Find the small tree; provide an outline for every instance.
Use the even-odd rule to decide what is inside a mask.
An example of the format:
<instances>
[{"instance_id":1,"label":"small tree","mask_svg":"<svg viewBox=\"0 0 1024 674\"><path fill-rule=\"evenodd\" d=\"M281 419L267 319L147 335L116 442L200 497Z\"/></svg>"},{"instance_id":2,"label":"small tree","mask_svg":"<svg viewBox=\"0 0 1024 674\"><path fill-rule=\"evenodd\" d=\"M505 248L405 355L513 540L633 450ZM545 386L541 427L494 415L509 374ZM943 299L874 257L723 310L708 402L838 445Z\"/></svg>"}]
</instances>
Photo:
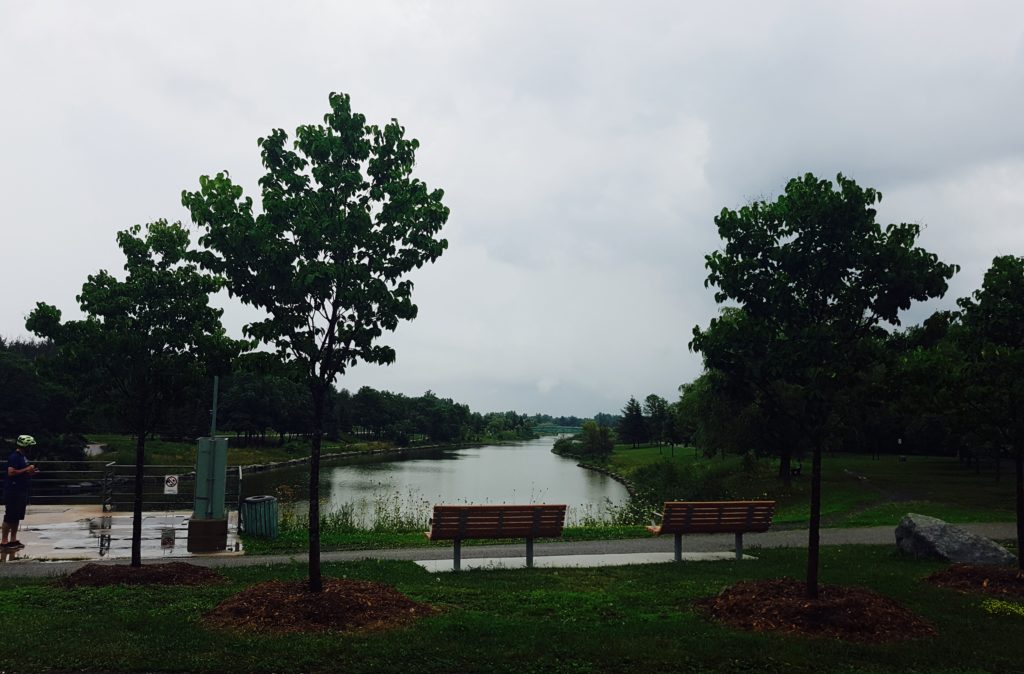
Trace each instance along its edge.
<instances>
[{"instance_id":1,"label":"small tree","mask_svg":"<svg viewBox=\"0 0 1024 674\"><path fill-rule=\"evenodd\" d=\"M968 332L965 342L968 359L964 396L975 408L976 433L1000 450L1008 451L1014 460L1017 526L1018 561L1020 570L1024 573L1024 412L1021 407L1024 403L1024 257L1002 256L994 259L984 278L982 288L969 297L958 300L962 310L962 321Z\"/></svg>"},{"instance_id":2,"label":"small tree","mask_svg":"<svg viewBox=\"0 0 1024 674\"><path fill-rule=\"evenodd\" d=\"M405 130L395 119L383 127L366 124L365 116L353 112L347 94L331 94L323 125L300 125L290 150L286 133L278 128L258 141L266 174L260 179L262 212L254 216L252 202L226 173L201 177L198 192L183 192L183 202L203 232L200 242L209 249L203 264L226 277L230 294L267 312L267 318L245 326L246 335L275 346L281 357L297 364L304 374L313 402L313 431L309 489L309 590L321 592L319 512L320 451L329 389L337 377L359 361L389 365L395 358L394 349L376 342L386 332L418 314L412 299L413 283L404 276L443 254L448 242L436 237L449 215L441 190L432 190L412 176L418 140L405 138Z\"/></svg>"},{"instance_id":3,"label":"small tree","mask_svg":"<svg viewBox=\"0 0 1024 674\"><path fill-rule=\"evenodd\" d=\"M88 278L77 298L85 319L61 323L61 312L54 306L38 303L27 319L27 329L54 342L65 367L93 371L101 376L92 384L116 401L116 408L136 438L136 450L131 565L141 566L141 530L146 436L155 428L167 406L179 398L189 379L204 362L212 368L223 364L238 347L224 336L220 321L222 311L208 306L209 294L221 287L218 278L202 273L189 258L189 232L178 223L169 224L164 219L142 227L137 225L117 234L117 242L126 256L124 281L102 270Z\"/></svg>"},{"instance_id":4,"label":"small tree","mask_svg":"<svg viewBox=\"0 0 1024 674\"><path fill-rule=\"evenodd\" d=\"M809 175L788 182L784 194L773 202L756 202L737 211L724 209L715 221L725 246L706 257L707 284L717 286L716 302L738 302L746 317L730 331L716 331L716 318L707 332L695 327L692 347L704 353L707 364L730 376L745 377L752 367L758 371L755 379L781 388L795 422L813 450L807 576L807 595L817 598L821 491L821 449L836 442L838 424L836 401L858 370L866 368L878 352L865 340L883 334L882 324L899 325L899 313L913 302L943 295L957 267L940 262L936 256L914 245L921 229L916 224L892 224L883 229L874 219L880 194L839 175L835 184Z\"/></svg>"}]
</instances>

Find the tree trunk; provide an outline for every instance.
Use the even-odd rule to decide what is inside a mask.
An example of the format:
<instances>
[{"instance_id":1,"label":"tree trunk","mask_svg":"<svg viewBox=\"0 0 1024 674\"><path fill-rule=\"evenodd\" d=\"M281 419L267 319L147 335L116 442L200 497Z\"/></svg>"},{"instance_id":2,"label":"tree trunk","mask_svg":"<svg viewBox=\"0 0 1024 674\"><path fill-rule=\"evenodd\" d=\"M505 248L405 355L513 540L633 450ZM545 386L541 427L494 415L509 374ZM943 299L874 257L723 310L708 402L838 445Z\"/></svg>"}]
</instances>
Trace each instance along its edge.
<instances>
[{"instance_id":1,"label":"tree trunk","mask_svg":"<svg viewBox=\"0 0 1024 674\"><path fill-rule=\"evenodd\" d=\"M326 395L323 387L318 383L313 386L314 418L314 433L311 444L310 476L309 487L309 545L308 562L309 590L315 593L322 592L322 582L320 564L320 553L319 480L322 430Z\"/></svg>"},{"instance_id":2,"label":"tree trunk","mask_svg":"<svg viewBox=\"0 0 1024 674\"><path fill-rule=\"evenodd\" d=\"M141 553L144 469L144 455L146 431L144 425L137 434L134 488L131 553L131 567L141 567Z\"/></svg>"},{"instance_id":3,"label":"tree trunk","mask_svg":"<svg viewBox=\"0 0 1024 674\"><path fill-rule=\"evenodd\" d=\"M806 597L810 599L818 599L818 583L820 532L821 502L821 469L822 451L820 442L816 442L813 451L811 493L811 507L809 529Z\"/></svg>"},{"instance_id":4,"label":"tree trunk","mask_svg":"<svg viewBox=\"0 0 1024 674\"><path fill-rule=\"evenodd\" d=\"M1015 453L1016 495L1017 537L1017 551L1018 567L1020 572L1024 573L1024 450L1018 448Z\"/></svg>"}]
</instances>

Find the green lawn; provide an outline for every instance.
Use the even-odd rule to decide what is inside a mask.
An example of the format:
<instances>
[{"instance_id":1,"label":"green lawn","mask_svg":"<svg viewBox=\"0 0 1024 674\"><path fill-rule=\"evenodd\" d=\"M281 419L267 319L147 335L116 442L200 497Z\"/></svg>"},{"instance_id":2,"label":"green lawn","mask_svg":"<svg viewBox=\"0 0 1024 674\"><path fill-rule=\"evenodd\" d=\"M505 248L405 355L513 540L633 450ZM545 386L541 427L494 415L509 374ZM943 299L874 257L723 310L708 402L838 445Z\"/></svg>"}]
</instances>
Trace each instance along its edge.
<instances>
[{"instance_id":1,"label":"green lawn","mask_svg":"<svg viewBox=\"0 0 1024 674\"><path fill-rule=\"evenodd\" d=\"M590 569L483 571L431 575L410 562L366 562L324 565L324 575L386 582L413 598L441 608L441 612L400 630L364 633L275 637L206 630L197 623L204 613L245 585L271 578L302 579L304 565L227 569L228 586L193 589L186 587L114 588L63 590L41 580L6 580L0 590L0 608L8 625L16 625L21 646L0 652L0 670L190 671L229 672L346 671L450 672L455 671L561 672L674 671L733 672L1018 672L1024 659L1024 619L1019 615L996 615L984 609L983 598L934 588L921 579L942 565L899 557L890 546L823 547L823 582L867 586L893 597L932 622L939 633L935 638L877 646L779 635L738 632L707 621L692 610L692 602L745 578L802 577L806 554L799 550L757 550L758 561L666 564Z\"/></svg>"},{"instance_id":2,"label":"green lawn","mask_svg":"<svg viewBox=\"0 0 1024 674\"><path fill-rule=\"evenodd\" d=\"M977 476L974 471L950 457L908 456L906 462L899 462L896 456L883 456L876 460L868 455L836 454L823 457L822 488L822 513L824 526L850 526L895 525L904 514L911 511L934 516L951 522L1014 521L1013 475L1006 471L998 483L990 470ZM802 472L787 489L776 477L777 463L768 459L760 459L753 471L743 471L740 457L733 456L706 458L697 456L692 448L676 448L674 454L666 447L632 447L621 445L616 447L608 463L610 468L628 477L635 477L642 466L662 463L719 476L723 498L771 498L779 502L775 523L797 525L809 521L810 459L802 461Z\"/></svg>"},{"instance_id":3,"label":"green lawn","mask_svg":"<svg viewBox=\"0 0 1024 674\"><path fill-rule=\"evenodd\" d=\"M265 446L242 447L236 446L229 437L227 464L232 465L250 465L284 461L310 456L310 449L307 443L300 441L290 441L282 447L272 443ZM146 440L146 462L150 465L195 465L196 442L170 442L158 438ZM106 449L101 459L134 466L136 441L133 436L117 434L90 434L87 441L105 445ZM388 446L381 443L365 442L346 444L325 441L321 449L324 454L343 451L367 451Z\"/></svg>"}]
</instances>

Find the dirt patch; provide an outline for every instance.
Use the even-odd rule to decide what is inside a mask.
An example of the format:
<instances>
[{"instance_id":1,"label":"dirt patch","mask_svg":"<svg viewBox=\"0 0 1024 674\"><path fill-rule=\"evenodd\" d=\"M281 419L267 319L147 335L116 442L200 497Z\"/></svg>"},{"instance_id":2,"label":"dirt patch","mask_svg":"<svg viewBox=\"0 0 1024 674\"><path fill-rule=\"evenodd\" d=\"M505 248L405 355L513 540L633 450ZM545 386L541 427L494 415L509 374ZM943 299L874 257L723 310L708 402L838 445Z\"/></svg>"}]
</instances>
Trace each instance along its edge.
<instances>
[{"instance_id":1,"label":"dirt patch","mask_svg":"<svg viewBox=\"0 0 1024 674\"><path fill-rule=\"evenodd\" d=\"M697 601L697 608L711 618L737 628L752 631L771 631L865 643L881 643L934 636L936 631L929 623L892 599L865 588L819 585L819 599L813 600L805 598L806 583L784 578L741 582L722 591L718 596Z\"/></svg>"},{"instance_id":2,"label":"dirt patch","mask_svg":"<svg viewBox=\"0 0 1024 674\"><path fill-rule=\"evenodd\" d=\"M434 614L438 611L433 607L413 601L390 586L373 582L324 578L322 593L310 593L306 581L269 581L251 586L224 601L204 618L204 623L212 627L253 632L280 633L378 630L404 625L420 617Z\"/></svg>"},{"instance_id":3,"label":"dirt patch","mask_svg":"<svg viewBox=\"0 0 1024 674\"><path fill-rule=\"evenodd\" d=\"M980 593L997 596L1024 598L1024 573L1015 567L956 564L943 570L935 572L925 579L935 585L964 592Z\"/></svg>"},{"instance_id":4,"label":"dirt patch","mask_svg":"<svg viewBox=\"0 0 1024 674\"><path fill-rule=\"evenodd\" d=\"M127 565L110 565L88 564L59 580L57 584L65 588L119 585L169 584L190 586L223 583L226 579L218 572L211 569L182 562L172 562L134 567Z\"/></svg>"}]
</instances>

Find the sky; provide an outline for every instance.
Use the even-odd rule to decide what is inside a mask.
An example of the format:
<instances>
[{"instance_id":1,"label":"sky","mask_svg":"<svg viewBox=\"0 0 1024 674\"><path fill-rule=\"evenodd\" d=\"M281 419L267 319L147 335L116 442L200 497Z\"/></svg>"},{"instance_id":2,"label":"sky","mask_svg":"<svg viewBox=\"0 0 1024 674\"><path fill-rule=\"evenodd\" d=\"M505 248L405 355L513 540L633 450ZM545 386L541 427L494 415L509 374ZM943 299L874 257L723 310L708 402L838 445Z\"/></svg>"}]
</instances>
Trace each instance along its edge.
<instances>
[{"instance_id":1,"label":"sky","mask_svg":"<svg viewBox=\"0 0 1024 674\"><path fill-rule=\"evenodd\" d=\"M101 269L120 274L124 259L114 240L118 231L162 218L190 222L180 192L197 189L199 177L225 170L255 198L261 170L257 137L323 120L330 92L346 92L372 124L397 118L420 144L415 175L446 193L448 251L412 276L420 316L383 340L398 351L389 367L357 365L336 382L354 392L365 385L415 396L429 390L483 412L505 410L582 416L619 411L630 396L677 398L677 387L701 374L701 359L687 348L694 325L706 325L718 310L705 283L704 256L720 245L713 219L722 210L777 196L790 178L809 172L830 179L840 172L883 193L878 221L921 223L920 245L961 268L945 298L909 310L903 324L913 324L975 290L995 255L1024 253L1024 3L1014 2L455 2L0 2L0 250L0 337L27 338L23 320L38 301L55 304L70 318L78 317L76 297L87 276ZM234 336L254 314L227 296L214 298Z\"/></svg>"}]
</instances>

